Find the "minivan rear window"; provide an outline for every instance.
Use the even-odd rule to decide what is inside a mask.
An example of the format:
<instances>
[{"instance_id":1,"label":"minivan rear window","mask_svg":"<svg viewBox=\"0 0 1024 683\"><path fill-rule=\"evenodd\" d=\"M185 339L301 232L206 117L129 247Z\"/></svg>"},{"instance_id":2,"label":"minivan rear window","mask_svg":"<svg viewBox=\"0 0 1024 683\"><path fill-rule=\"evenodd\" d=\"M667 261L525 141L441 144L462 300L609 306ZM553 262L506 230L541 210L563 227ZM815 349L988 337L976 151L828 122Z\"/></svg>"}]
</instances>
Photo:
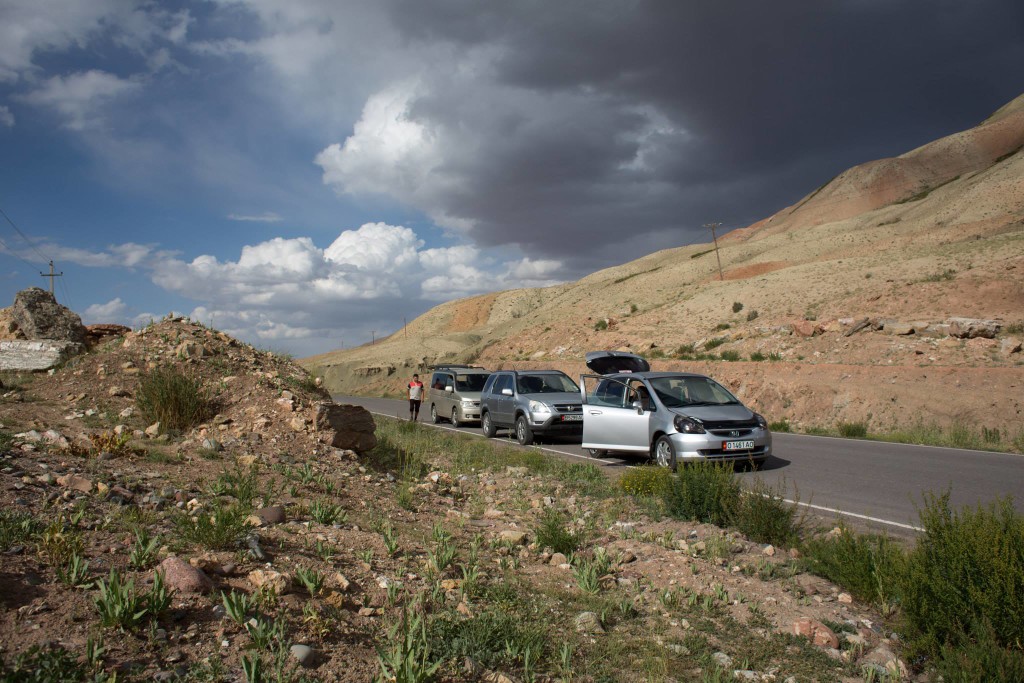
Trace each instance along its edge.
<instances>
[{"instance_id":1,"label":"minivan rear window","mask_svg":"<svg viewBox=\"0 0 1024 683\"><path fill-rule=\"evenodd\" d=\"M478 392L482 390L489 375L478 373L473 374L456 375L456 390L461 391Z\"/></svg>"}]
</instances>

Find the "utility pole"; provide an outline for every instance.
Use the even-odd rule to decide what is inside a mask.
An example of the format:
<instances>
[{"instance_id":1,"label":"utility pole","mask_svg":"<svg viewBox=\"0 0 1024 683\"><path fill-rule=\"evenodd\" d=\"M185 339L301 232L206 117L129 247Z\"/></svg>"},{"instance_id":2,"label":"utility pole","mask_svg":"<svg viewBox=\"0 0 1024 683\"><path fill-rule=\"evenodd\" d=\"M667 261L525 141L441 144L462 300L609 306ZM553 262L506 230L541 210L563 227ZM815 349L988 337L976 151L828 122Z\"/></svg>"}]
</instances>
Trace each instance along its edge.
<instances>
[{"instance_id":1,"label":"utility pole","mask_svg":"<svg viewBox=\"0 0 1024 683\"><path fill-rule=\"evenodd\" d=\"M718 267L720 281L723 279L721 264L718 248L716 232L716 229L722 225L720 222L715 222L702 225L705 228L710 228L712 232L714 241L714 245Z\"/></svg>"},{"instance_id":2,"label":"utility pole","mask_svg":"<svg viewBox=\"0 0 1024 683\"><path fill-rule=\"evenodd\" d=\"M375 343L375 330L372 330L371 333L371 345L374 345Z\"/></svg>"},{"instance_id":3,"label":"utility pole","mask_svg":"<svg viewBox=\"0 0 1024 683\"><path fill-rule=\"evenodd\" d=\"M58 277L63 276L63 272L57 273L54 272L54 263L51 259L49 262L49 274L41 272L40 271L40 275L50 279L50 292L52 296L54 293L54 278Z\"/></svg>"}]
</instances>

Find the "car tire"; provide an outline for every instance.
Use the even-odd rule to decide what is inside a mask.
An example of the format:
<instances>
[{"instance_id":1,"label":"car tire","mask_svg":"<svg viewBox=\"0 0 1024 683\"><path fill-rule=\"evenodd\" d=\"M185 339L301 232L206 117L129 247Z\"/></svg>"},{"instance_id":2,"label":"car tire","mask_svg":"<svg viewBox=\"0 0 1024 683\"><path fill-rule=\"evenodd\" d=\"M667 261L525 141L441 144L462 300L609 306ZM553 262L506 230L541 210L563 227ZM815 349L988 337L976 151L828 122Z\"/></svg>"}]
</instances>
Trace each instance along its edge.
<instances>
[{"instance_id":1,"label":"car tire","mask_svg":"<svg viewBox=\"0 0 1024 683\"><path fill-rule=\"evenodd\" d=\"M481 428L484 436L488 438L493 438L496 434L496 429L493 423L489 412L485 411L482 415L481 420Z\"/></svg>"},{"instance_id":2,"label":"car tire","mask_svg":"<svg viewBox=\"0 0 1024 683\"><path fill-rule=\"evenodd\" d=\"M672 471L676 471L677 467L677 456L675 447L671 440L666 436L662 434L656 441L654 445L653 452L655 463L660 466L667 467Z\"/></svg>"},{"instance_id":3,"label":"car tire","mask_svg":"<svg viewBox=\"0 0 1024 683\"><path fill-rule=\"evenodd\" d=\"M451 423L454 428L460 428L461 424L458 418L458 408L453 407L452 410L450 419Z\"/></svg>"},{"instance_id":4,"label":"car tire","mask_svg":"<svg viewBox=\"0 0 1024 683\"><path fill-rule=\"evenodd\" d=\"M594 458L603 458L607 456L608 452L606 449L596 449L590 448L592 449L587 449L590 456Z\"/></svg>"},{"instance_id":5,"label":"car tire","mask_svg":"<svg viewBox=\"0 0 1024 683\"><path fill-rule=\"evenodd\" d=\"M534 440L534 436L532 430L529 425L525 415L520 415L517 419L515 425L515 434L517 442L521 445L526 446L531 445Z\"/></svg>"},{"instance_id":6,"label":"car tire","mask_svg":"<svg viewBox=\"0 0 1024 683\"><path fill-rule=\"evenodd\" d=\"M441 421L437 413L436 406L435 404L431 404L430 411L430 416L432 424L437 424Z\"/></svg>"}]
</instances>

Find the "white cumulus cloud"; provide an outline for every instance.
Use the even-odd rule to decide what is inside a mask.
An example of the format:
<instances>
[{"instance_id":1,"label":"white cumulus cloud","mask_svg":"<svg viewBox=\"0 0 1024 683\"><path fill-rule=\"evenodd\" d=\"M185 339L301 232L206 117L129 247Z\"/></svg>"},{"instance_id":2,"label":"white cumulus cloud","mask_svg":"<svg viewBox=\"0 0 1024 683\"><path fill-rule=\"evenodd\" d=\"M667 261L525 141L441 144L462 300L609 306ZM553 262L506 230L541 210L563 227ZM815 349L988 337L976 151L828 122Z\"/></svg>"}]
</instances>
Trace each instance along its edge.
<instances>
[{"instance_id":1,"label":"white cumulus cloud","mask_svg":"<svg viewBox=\"0 0 1024 683\"><path fill-rule=\"evenodd\" d=\"M120 322L129 310L127 306L119 297L102 304L92 304L85 309L83 316L83 320L86 324L103 323Z\"/></svg>"},{"instance_id":2,"label":"white cumulus cloud","mask_svg":"<svg viewBox=\"0 0 1024 683\"><path fill-rule=\"evenodd\" d=\"M40 87L24 95L19 96L20 100L30 104L54 109L64 117L66 126L73 130L82 130L97 126L102 120L102 108L110 101L123 94L136 89L141 85L137 82L129 79L124 79L110 73L98 70L90 70L65 76L54 76L43 82Z\"/></svg>"},{"instance_id":3,"label":"white cumulus cloud","mask_svg":"<svg viewBox=\"0 0 1024 683\"><path fill-rule=\"evenodd\" d=\"M4 106L0 106L0 125L8 127L13 127L15 124L15 117L8 107Z\"/></svg>"}]
</instances>

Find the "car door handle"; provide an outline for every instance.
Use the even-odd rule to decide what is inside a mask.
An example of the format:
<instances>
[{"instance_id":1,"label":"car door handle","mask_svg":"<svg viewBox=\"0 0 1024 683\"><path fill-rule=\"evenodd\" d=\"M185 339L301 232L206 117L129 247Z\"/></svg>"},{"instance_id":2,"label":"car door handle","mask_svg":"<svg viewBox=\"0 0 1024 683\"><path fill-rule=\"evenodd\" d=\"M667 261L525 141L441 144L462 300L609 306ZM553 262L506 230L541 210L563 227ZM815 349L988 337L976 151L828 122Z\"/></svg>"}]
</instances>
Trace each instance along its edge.
<instances>
[{"instance_id":1,"label":"car door handle","mask_svg":"<svg viewBox=\"0 0 1024 683\"><path fill-rule=\"evenodd\" d=\"M591 415L599 415L603 414L603 411L597 410L592 410L590 411L589 411Z\"/></svg>"}]
</instances>

